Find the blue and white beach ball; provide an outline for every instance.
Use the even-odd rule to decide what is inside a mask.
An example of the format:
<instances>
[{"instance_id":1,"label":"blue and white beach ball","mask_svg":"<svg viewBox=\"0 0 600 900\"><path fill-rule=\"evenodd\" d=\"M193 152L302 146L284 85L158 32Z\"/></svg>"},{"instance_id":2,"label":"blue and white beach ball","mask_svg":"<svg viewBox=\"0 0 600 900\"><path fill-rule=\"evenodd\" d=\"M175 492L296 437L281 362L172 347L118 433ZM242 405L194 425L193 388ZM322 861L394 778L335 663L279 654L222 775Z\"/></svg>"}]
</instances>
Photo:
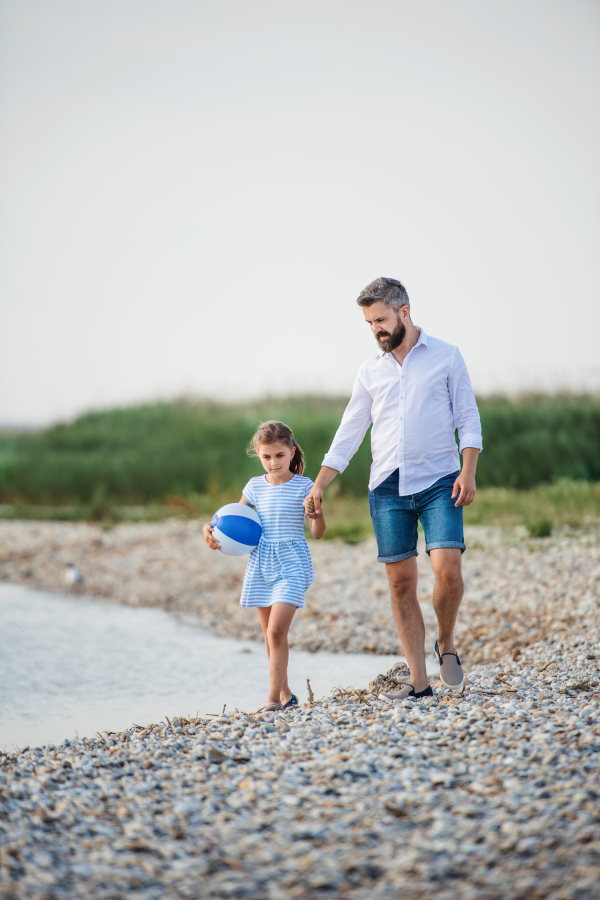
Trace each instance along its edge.
<instances>
[{"instance_id":1,"label":"blue and white beach ball","mask_svg":"<svg viewBox=\"0 0 600 900\"><path fill-rule=\"evenodd\" d=\"M250 553L258 544L262 533L262 526L257 512L250 506L239 503L231 503L225 505L216 512L211 522L214 537L221 544L221 551L227 555L238 556Z\"/></svg>"}]
</instances>

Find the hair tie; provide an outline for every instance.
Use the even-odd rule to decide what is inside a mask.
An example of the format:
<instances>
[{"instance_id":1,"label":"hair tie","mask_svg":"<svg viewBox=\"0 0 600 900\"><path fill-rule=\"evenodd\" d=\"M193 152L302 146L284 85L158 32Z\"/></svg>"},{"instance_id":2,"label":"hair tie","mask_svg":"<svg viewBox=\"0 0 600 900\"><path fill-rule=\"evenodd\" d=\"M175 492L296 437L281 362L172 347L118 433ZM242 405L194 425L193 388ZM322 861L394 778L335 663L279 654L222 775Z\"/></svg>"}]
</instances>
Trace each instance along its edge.
<instances>
[{"instance_id":1,"label":"hair tie","mask_svg":"<svg viewBox=\"0 0 600 900\"><path fill-rule=\"evenodd\" d=\"M296 442L294 438L292 438L293 445L294 444L296 444Z\"/></svg>"}]
</instances>

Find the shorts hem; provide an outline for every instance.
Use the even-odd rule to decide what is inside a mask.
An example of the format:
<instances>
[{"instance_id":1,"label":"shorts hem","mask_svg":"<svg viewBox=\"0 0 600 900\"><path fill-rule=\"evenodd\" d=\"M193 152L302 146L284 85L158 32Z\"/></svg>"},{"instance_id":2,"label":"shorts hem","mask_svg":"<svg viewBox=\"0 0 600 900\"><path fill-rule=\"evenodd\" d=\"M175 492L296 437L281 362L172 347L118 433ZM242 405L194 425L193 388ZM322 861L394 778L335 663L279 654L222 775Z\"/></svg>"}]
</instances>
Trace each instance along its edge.
<instances>
[{"instance_id":1,"label":"shorts hem","mask_svg":"<svg viewBox=\"0 0 600 900\"><path fill-rule=\"evenodd\" d=\"M418 552L416 549L408 552L387 557L379 556L377 557L377 561L381 563L391 563L405 560L414 556L418 556Z\"/></svg>"},{"instance_id":2,"label":"shorts hem","mask_svg":"<svg viewBox=\"0 0 600 900\"><path fill-rule=\"evenodd\" d=\"M461 550L461 553L464 553L466 549L466 545L462 542L450 541L442 541L438 542L431 542L426 545L426 553L429 554L432 549L455 548Z\"/></svg>"}]
</instances>

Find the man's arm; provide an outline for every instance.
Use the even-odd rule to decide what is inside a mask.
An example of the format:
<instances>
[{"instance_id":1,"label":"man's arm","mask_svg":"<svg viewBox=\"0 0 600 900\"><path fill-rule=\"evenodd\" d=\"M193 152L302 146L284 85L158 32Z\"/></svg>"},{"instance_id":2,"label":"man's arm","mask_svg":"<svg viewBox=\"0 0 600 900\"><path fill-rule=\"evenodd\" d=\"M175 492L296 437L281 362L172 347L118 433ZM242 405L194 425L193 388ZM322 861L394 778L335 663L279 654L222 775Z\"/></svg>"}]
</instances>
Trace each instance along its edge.
<instances>
[{"instance_id":1,"label":"man's arm","mask_svg":"<svg viewBox=\"0 0 600 900\"><path fill-rule=\"evenodd\" d=\"M313 519L322 515L321 505L323 500L324 488L328 486L339 473L336 469L331 468L327 466L322 466L311 491L304 502L305 510L308 519Z\"/></svg>"},{"instance_id":2,"label":"man's arm","mask_svg":"<svg viewBox=\"0 0 600 900\"><path fill-rule=\"evenodd\" d=\"M476 489L475 475L479 452L479 449L471 447L465 447L462 452L463 462L461 473L455 481L451 498L458 496L455 507L470 505L474 500Z\"/></svg>"},{"instance_id":3,"label":"man's arm","mask_svg":"<svg viewBox=\"0 0 600 900\"><path fill-rule=\"evenodd\" d=\"M324 489L339 473L343 472L360 446L368 428L372 421L371 414L372 398L363 383L359 372L355 382L352 395L330 448L323 461L322 467L311 491L304 502L307 518L315 518L321 515L321 507Z\"/></svg>"},{"instance_id":4,"label":"man's arm","mask_svg":"<svg viewBox=\"0 0 600 900\"><path fill-rule=\"evenodd\" d=\"M475 475L479 453L482 449L481 427L479 414L467 369L461 353L456 349L448 383L454 423L459 435L459 447L463 460L461 472L454 484L452 498L458 497L455 506L464 506L472 504L476 490Z\"/></svg>"}]
</instances>

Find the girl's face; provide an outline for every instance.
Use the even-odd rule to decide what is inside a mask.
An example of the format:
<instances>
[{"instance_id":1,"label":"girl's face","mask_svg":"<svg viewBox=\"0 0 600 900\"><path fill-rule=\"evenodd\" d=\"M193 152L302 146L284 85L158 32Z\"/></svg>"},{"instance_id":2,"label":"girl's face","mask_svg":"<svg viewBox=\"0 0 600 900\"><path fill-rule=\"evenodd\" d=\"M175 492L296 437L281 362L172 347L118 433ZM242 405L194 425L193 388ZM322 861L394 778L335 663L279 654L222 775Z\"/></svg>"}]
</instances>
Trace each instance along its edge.
<instances>
[{"instance_id":1,"label":"girl's face","mask_svg":"<svg viewBox=\"0 0 600 900\"><path fill-rule=\"evenodd\" d=\"M258 444L258 456L264 468L267 473L276 477L283 475L289 472L290 465L295 453L295 447L289 448L284 442L277 442L268 444Z\"/></svg>"}]
</instances>

